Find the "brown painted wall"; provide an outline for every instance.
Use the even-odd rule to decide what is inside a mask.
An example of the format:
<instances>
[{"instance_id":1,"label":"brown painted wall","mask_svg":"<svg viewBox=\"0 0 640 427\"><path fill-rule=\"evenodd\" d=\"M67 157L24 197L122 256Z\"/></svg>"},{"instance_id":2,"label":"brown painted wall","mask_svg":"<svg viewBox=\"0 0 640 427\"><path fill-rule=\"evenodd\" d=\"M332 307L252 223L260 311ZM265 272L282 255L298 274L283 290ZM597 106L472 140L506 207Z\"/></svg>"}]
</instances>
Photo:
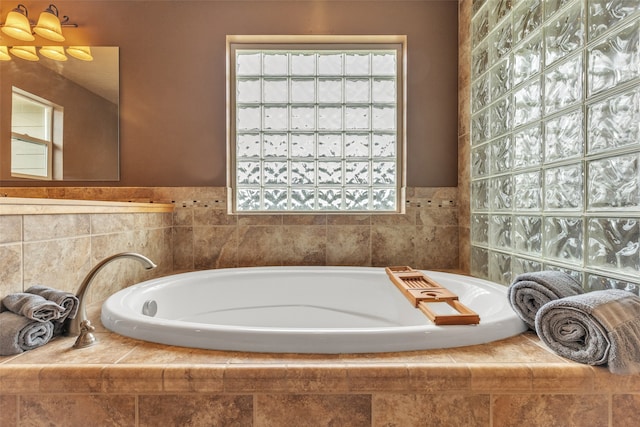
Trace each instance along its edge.
<instances>
[{"instance_id":1,"label":"brown painted wall","mask_svg":"<svg viewBox=\"0 0 640 427\"><path fill-rule=\"evenodd\" d=\"M68 44L114 45L120 47L120 100L121 186L224 186L226 179L225 35L230 34L407 34L408 40L407 185L412 186L457 186L457 2L453 1L160 1L63 1L58 4L61 13L80 25L79 29L64 29ZM47 7L45 2L25 2L29 10L38 11ZM4 3L1 11L4 18L10 7Z\"/></svg>"}]
</instances>

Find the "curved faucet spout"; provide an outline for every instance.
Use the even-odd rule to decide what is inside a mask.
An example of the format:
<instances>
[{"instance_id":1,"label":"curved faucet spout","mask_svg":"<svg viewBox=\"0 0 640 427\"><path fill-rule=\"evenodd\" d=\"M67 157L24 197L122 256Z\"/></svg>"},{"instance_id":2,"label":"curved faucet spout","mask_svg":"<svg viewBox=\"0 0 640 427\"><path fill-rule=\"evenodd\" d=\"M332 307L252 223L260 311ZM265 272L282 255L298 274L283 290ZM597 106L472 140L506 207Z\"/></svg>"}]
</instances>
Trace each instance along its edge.
<instances>
[{"instance_id":1,"label":"curved faucet spout","mask_svg":"<svg viewBox=\"0 0 640 427\"><path fill-rule=\"evenodd\" d=\"M138 261L148 270L155 268L156 264L146 257L137 253L129 252L122 253L119 253L106 258L97 264L87 275L81 284L76 295L79 302L76 318L67 320L66 331L66 335L73 336L79 335L81 331L81 325L83 321L88 321L86 313L85 302L86 295L91 283L98 272L105 266L112 261L122 258L130 258Z\"/></svg>"}]
</instances>

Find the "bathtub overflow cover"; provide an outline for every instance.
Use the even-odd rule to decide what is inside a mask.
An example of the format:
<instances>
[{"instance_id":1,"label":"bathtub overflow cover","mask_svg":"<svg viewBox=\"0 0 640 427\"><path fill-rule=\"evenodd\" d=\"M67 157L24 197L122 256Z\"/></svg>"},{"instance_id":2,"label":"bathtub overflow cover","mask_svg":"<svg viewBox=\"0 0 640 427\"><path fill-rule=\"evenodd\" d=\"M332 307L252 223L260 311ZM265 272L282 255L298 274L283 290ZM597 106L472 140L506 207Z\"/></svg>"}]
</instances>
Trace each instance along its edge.
<instances>
[{"instance_id":1,"label":"bathtub overflow cover","mask_svg":"<svg viewBox=\"0 0 640 427\"><path fill-rule=\"evenodd\" d=\"M142 310L142 314L152 317L156 316L157 310L157 304L155 300L147 300L143 305Z\"/></svg>"}]
</instances>

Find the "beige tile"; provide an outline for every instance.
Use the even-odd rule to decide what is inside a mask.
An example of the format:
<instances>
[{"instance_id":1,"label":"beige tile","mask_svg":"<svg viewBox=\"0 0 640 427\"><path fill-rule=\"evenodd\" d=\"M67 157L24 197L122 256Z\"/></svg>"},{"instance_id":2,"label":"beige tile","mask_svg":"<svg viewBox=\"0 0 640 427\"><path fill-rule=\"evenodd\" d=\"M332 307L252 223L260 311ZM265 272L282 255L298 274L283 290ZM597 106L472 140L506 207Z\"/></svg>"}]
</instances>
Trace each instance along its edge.
<instances>
[{"instance_id":1,"label":"beige tile","mask_svg":"<svg viewBox=\"0 0 640 427\"><path fill-rule=\"evenodd\" d=\"M452 353L452 357L456 362L473 363L480 361L482 362L503 363L562 363L562 359L549 351L541 348L526 338L526 334L522 334L517 336L485 344L463 347Z\"/></svg>"},{"instance_id":2,"label":"beige tile","mask_svg":"<svg viewBox=\"0 0 640 427\"><path fill-rule=\"evenodd\" d=\"M465 392L471 390L471 373L469 368L463 364L426 364L409 364L410 390L425 393L429 393L443 391L456 391Z\"/></svg>"},{"instance_id":3,"label":"beige tile","mask_svg":"<svg viewBox=\"0 0 640 427\"><path fill-rule=\"evenodd\" d=\"M136 417L135 410L135 396L131 395L78 394L41 395L24 395L20 397L19 425L44 426L55 424L61 424L72 426L105 425L116 426L129 426L134 425Z\"/></svg>"},{"instance_id":4,"label":"beige tile","mask_svg":"<svg viewBox=\"0 0 640 427\"><path fill-rule=\"evenodd\" d=\"M14 395L0 395L0 415L2 418L2 425L7 426L11 426L18 425L18 415L17 411L18 407L18 396Z\"/></svg>"},{"instance_id":5,"label":"beige tile","mask_svg":"<svg viewBox=\"0 0 640 427\"><path fill-rule=\"evenodd\" d=\"M198 226L226 226L237 225L237 215L229 215L225 209L220 209L209 207L193 207L193 225Z\"/></svg>"},{"instance_id":6,"label":"beige tile","mask_svg":"<svg viewBox=\"0 0 640 427\"><path fill-rule=\"evenodd\" d=\"M0 245L10 243L17 243L22 242L22 216L18 215L0 215Z\"/></svg>"},{"instance_id":7,"label":"beige tile","mask_svg":"<svg viewBox=\"0 0 640 427\"><path fill-rule=\"evenodd\" d=\"M237 266L237 228L233 226L214 226L200 227L193 227L194 237L194 269L228 268Z\"/></svg>"},{"instance_id":8,"label":"beige tile","mask_svg":"<svg viewBox=\"0 0 640 427\"><path fill-rule=\"evenodd\" d=\"M640 395L636 394L623 394L621 395L613 395L612 400L612 425L616 427L636 427L638 424L638 408L640 408Z\"/></svg>"},{"instance_id":9,"label":"beige tile","mask_svg":"<svg viewBox=\"0 0 640 427\"><path fill-rule=\"evenodd\" d=\"M251 226L242 226L238 227L238 267L257 266L266 266L281 265L283 256L283 233L282 227L276 226L253 225Z\"/></svg>"},{"instance_id":10,"label":"beige tile","mask_svg":"<svg viewBox=\"0 0 640 427\"><path fill-rule=\"evenodd\" d=\"M163 388L163 367L153 367L142 365L113 365L105 367L102 371L103 393L133 393L156 392L161 392Z\"/></svg>"},{"instance_id":11,"label":"beige tile","mask_svg":"<svg viewBox=\"0 0 640 427\"><path fill-rule=\"evenodd\" d=\"M193 227L173 227L173 270L194 270L194 238Z\"/></svg>"},{"instance_id":12,"label":"beige tile","mask_svg":"<svg viewBox=\"0 0 640 427\"><path fill-rule=\"evenodd\" d=\"M294 214L292 215L283 215L283 225L297 225L301 226L304 225L310 226L311 225L327 225L327 215L300 214L298 215Z\"/></svg>"},{"instance_id":13,"label":"beige tile","mask_svg":"<svg viewBox=\"0 0 640 427\"><path fill-rule=\"evenodd\" d=\"M327 238L325 226L306 226L291 225L282 227L282 236L281 261L282 265L326 265L326 254Z\"/></svg>"},{"instance_id":14,"label":"beige tile","mask_svg":"<svg viewBox=\"0 0 640 427\"><path fill-rule=\"evenodd\" d=\"M483 364L477 363L469 366L471 374L471 389L476 392L499 392L528 391L532 391L532 371L530 367L520 364L511 364L489 363Z\"/></svg>"},{"instance_id":15,"label":"beige tile","mask_svg":"<svg viewBox=\"0 0 640 427\"><path fill-rule=\"evenodd\" d=\"M83 214L79 215L68 214L70 215L25 215L23 224L24 232L24 241L27 242L83 236L89 235L91 231L90 226L90 215Z\"/></svg>"},{"instance_id":16,"label":"beige tile","mask_svg":"<svg viewBox=\"0 0 640 427\"><path fill-rule=\"evenodd\" d=\"M101 372L104 366L100 365L86 365L74 364L61 367L51 365L45 366L41 369L39 376L39 392L45 394L58 394L66 392L81 393L98 393L102 391L102 383Z\"/></svg>"},{"instance_id":17,"label":"beige tile","mask_svg":"<svg viewBox=\"0 0 640 427\"><path fill-rule=\"evenodd\" d=\"M12 244L0 245L0 260L2 260L2 268L0 268L0 298L12 293L24 291L23 286L23 266L22 249L23 245L20 243Z\"/></svg>"},{"instance_id":18,"label":"beige tile","mask_svg":"<svg viewBox=\"0 0 640 427\"><path fill-rule=\"evenodd\" d=\"M277 215L279 214L271 215L267 214L259 215L242 214L238 216L238 226L277 226L283 224L283 215Z\"/></svg>"},{"instance_id":19,"label":"beige tile","mask_svg":"<svg viewBox=\"0 0 640 427\"><path fill-rule=\"evenodd\" d=\"M371 226L371 236L372 266L415 265L414 252L415 226Z\"/></svg>"},{"instance_id":20,"label":"beige tile","mask_svg":"<svg viewBox=\"0 0 640 427\"><path fill-rule=\"evenodd\" d=\"M457 269L459 266L459 245L458 236L459 228L456 226L418 226L415 231L414 242L415 252L413 266L420 269Z\"/></svg>"},{"instance_id":21,"label":"beige tile","mask_svg":"<svg viewBox=\"0 0 640 427\"><path fill-rule=\"evenodd\" d=\"M91 233L95 235L98 234L109 234L126 232L134 229L135 219L135 214L93 214L91 217Z\"/></svg>"},{"instance_id":22,"label":"beige tile","mask_svg":"<svg viewBox=\"0 0 640 427\"><path fill-rule=\"evenodd\" d=\"M369 364L362 364L349 366L347 372L349 383L349 388L351 392L399 391L408 390L410 381L409 372L406 364L402 363L385 363L383 367L380 364L373 363Z\"/></svg>"},{"instance_id":23,"label":"beige tile","mask_svg":"<svg viewBox=\"0 0 640 427\"><path fill-rule=\"evenodd\" d=\"M234 353L173 346L133 340L136 343L135 348L118 361L119 364L148 365L176 365L193 364L197 365L208 364L216 365L228 363Z\"/></svg>"},{"instance_id":24,"label":"beige tile","mask_svg":"<svg viewBox=\"0 0 640 427\"><path fill-rule=\"evenodd\" d=\"M486 427L490 425L489 394L459 394L455 393L441 394L385 394L373 394L373 406L372 427L393 426L445 426Z\"/></svg>"},{"instance_id":25,"label":"beige tile","mask_svg":"<svg viewBox=\"0 0 640 427\"><path fill-rule=\"evenodd\" d=\"M190 392L205 393L218 392L220 393L224 391L224 377L225 363L218 365L206 365L202 366L194 365L173 365L165 367L163 374L163 390L166 392Z\"/></svg>"},{"instance_id":26,"label":"beige tile","mask_svg":"<svg viewBox=\"0 0 640 427\"><path fill-rule=\"evenodd\" d=\"M342 395L338 394L322 395L307 394L303 395L283 394L261 394L255 396L255 418L254 427L289 426L305 427L310 426L343 426L348 427L371 426L371 395Z\"/></svg>"},{"instance_id":27,"label":"beige tile","mask_svg":"<svg viewBox=\"0 0 640 427\"><path fill-rule=\"evenodd\" d=\"M287 390L299 393L329 392L334 393L345 393L349 391L349 380L346 366L335 363L331 363L327 364L323 363L288 363L286 367L286 376Z\"/></svg>"},{"instance_id":28,"label":"beige tile","mask_svg":"<svg viewBox=\"0 0 640 427\"><path fill-rule=\"evenodd\" d=\"M7 364L2 364L0 367L0 394L8 394L31 393L37 392L39 389L39 376L42 366L27 366L13 367Z\"/></svg>"},{"instance_id":29,"label":"beige tile","mask_svg":"<svg viewBox=\"0 0 640 427\"><path fill-rule=\"evenodd\" d=\"M152 427L163 426L251 426L253 417L253 397L248 395L189 394L182 395L143 395L138 398L139 422L140 427L148 426Z\"/></svg>"},{"instance_id":30,"label":"beige tile","mask_svg":"<svg viewBox=\"0 0 640 427\"><path fill-rule=\"evenodd\" d=\"M594 390L594 375L593 370L590 366L575 364L559 363L557 364L545 364L542 366L536 366L532 371L532 381L533 389L546 392L555 391L570 392L572 391L585 393Z\"/></svg>"},{"instance_id":31,"label":"beige tile","mask_svg":"<svg viewBox=\"0 0 640 427\"><path fill-rule=\"evenodd\" d=\"M287 369L285 364L257 364L248 363L239 365L229 365L225 372L224 381L225 391L229 393L264 392L282 392L287 391L288 385L287 376Z\"/></svg>"},{"instance_id":32,"label":"beige tile","mask_svg":"<svg viewBox=\"0 0 640 427\"><path fill-rule=\"evenodd\" d=\"M332 225L327 227L326 265L349 266L367 266L371 265L371 230L369 225L346 225L336 226Z\"/></svg>"},{"instance_id":33,"label":"beige tile","mask_svg":"<svg viewBox=\"0 0 640 427\"><path fill-rule=\"evenodd\" d=\"M371 215L361 214L327 214L327 225L363 225L369 226L371 223Z\"/></svg>"},{"instance_id":34,"label":"beige tile","mask_svg":"<svg viewBox=\"0 0 640 427\"><path fill-rule=\"evenodd\" d=\"M577 394L517 394L507 395L492 395L492 403L493 425L503 427L596 427L608 425L609 411L609 400L606 395L588 394L581 395Z\"/></svg>"}]
</instances>

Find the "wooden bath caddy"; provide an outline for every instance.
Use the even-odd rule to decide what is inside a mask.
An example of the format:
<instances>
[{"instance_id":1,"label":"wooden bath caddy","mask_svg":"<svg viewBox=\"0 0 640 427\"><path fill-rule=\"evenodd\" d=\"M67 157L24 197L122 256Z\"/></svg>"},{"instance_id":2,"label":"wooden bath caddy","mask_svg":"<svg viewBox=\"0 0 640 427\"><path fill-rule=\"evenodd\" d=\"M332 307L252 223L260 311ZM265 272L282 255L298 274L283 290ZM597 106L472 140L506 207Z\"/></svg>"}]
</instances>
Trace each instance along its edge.
<instances>
[{"instance_id":1,"label":"wooden bath caddy","mask_svg":"<svg viewBox=\"0 0 640 427\"><path fill-rule=\"evenodd\" d=\"M386 274L396 286L414 306L419 309L437 325L462 325L477 324L481 321L479 315L467 307L458 300L458 296L453 293L421 272L408 266L385 267ZM434 303L445 303L455 310L456 314L436 314L429 305Z\"/></svg>"}]
</instances>

